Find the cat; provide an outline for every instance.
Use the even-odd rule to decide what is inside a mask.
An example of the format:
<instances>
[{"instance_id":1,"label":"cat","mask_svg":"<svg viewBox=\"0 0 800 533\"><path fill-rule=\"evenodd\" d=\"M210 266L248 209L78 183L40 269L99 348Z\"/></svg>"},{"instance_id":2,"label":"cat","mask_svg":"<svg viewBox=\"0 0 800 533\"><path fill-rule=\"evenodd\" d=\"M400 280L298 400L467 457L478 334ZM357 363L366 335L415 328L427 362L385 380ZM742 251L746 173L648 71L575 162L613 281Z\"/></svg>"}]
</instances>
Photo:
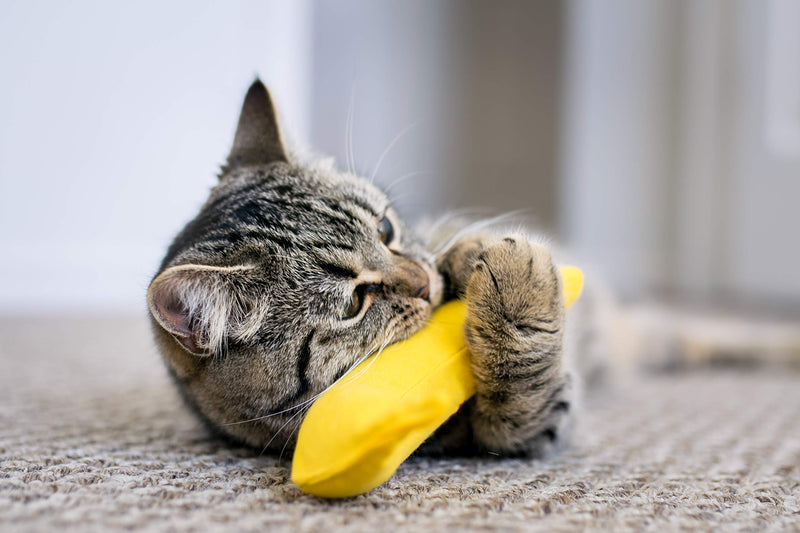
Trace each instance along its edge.
<instances>
[{"instance_id":1,"label":"cat","mask_svg":"<svg viewBox=\"0 0 800 533\"><path fill-rule=\"evenodd\" d=\"M462 228L447 248L434 255L432 242L444 242L441 232L425 241L400 218L385 194L367 180L323 162L302 163L286 149L268 89L257 79L246 93L231 152L217 184L201 211L175 238L148 289L147 300L157 345L184 400L214 433L236 443L274 452L293 449L299 424L313 399L368 355L414 334L427 322L433 310L447 300L460 297L469 306L465 332L478 392L420 448L420 453L458 455L481 454L543 456L566 440L576 387L563 359L564 310L560 279L548 248L520 234L471 233Z\"/></svg>"}]
</instances>

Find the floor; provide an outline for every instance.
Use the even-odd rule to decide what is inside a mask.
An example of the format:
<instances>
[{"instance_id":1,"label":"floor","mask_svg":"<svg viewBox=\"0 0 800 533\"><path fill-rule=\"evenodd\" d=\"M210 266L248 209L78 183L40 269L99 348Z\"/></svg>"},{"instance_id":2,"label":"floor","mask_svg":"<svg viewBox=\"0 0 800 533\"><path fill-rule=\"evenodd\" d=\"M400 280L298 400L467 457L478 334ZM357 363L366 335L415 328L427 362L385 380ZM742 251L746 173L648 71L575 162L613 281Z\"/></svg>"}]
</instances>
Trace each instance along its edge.
<instances>
[{"instance_id":1,"label":"floor","mask_svg":"<svg viewBox=\"0 0 800 533\"><path fill-rule=\"evenodd\" d=\"M304 495L288 481L288 460L226 447L208 438L177 399L151 343L148 324L143 319L0 318L0 531L170 530L347 531L515 531L625 530L664 531L700 530L767 531L800 530L800 372L768 370L701 370L621 378L587 403L572 448L545 462L522 460L409 460L385 486L351 500L328 502Z\"/></svg>"}]
</instances>

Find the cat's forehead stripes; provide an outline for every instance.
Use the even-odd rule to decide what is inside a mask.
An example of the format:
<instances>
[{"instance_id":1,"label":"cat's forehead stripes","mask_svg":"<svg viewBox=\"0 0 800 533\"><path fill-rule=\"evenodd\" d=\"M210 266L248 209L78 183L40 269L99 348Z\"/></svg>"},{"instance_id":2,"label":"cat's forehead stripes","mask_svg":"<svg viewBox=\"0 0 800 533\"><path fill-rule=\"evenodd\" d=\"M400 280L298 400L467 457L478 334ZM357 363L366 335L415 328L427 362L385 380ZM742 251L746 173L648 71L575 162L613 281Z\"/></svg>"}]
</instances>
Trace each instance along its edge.
<instances>
[{"instance_id":1,"label":"cat's forehead stripes","mask_svg":"<svg viewBox=\"0 0 800 533\"><path fill-rule=\"evenodd\" d=\"M359 274L357 271L347 266L343 266L325 261L320 261L319 264L320 268L328 274L334 277L349 279L354 279L358 278Z\"/></svg>"},{"instance_id":2,"label":"cat's forehead stripes","mask_svg":"<svg viewBox=\"0 0 800 533\"><path fill-rule=\"evenodd\" d=\"M356 196L345 195L344 198L345 202L349 203L358 207L369 213L373 218L378 219L383 216L378 209L368 203L363 199ZM381 209L380 211L384 211L386 209Z\"/></svg>"},{"instance_id":3,"label":"cat's forehead stripes","mask_svg":"<svg viewBox=\"0 0 800 533\"><path fill-rule=\"evenodd\" d=\"M330 276L341 278L355 278L362 269L362 258L371 254L377 241L377 227L388 206L388 200L376 189L362 182L345 180L330 180L314 172L300 171L286 163L264 168L244 168L234 173L217 187L197 218L186 227L172 254L167 254L171 261L182 248L182 256L192 260L194 255L215 259L222 263L241 261L242 255L272 257L274 263L299 262L314 266Z\"/></svg>"},{"instance_id":4,"label":"cat's forehead stripes","mask_svg":"<svg viewBox=\"0 0 800 533\"><path fill-rule=\"evenodd\" d=\"M227 194L228 202L233 202L256 198L269 201L299 215L305 210L306 214L344 220L343 215L348 216L353 221L360 221L367 224L377 222L383 215L387 207L387 201L380 191L365 187L360 183L352 183L337 181L332 183L313 174L298 174L290 172L285 174L257 173L255 181L233 189ZM220 198L220 203L225 203L224 198Z\"/></svg>"}]
</instances>

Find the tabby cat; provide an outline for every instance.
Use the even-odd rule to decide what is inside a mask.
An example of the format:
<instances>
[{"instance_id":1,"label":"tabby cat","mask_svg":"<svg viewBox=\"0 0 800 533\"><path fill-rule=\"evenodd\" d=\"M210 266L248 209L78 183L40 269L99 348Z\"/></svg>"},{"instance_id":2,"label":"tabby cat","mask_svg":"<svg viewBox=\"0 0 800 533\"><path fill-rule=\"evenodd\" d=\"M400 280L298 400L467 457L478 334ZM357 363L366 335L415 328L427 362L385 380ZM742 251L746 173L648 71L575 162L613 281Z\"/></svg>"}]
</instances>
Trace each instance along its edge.
<instances>
[{"instance_id":1,"label":"tabby cat","mask_svg":"<svg viewBox=\"0 0 800 533\"><path fill-rule=\"evenodd\" d=\"M448 242L441 234L425 242L402 221L385 194L366 180L323 163L301 164L284 146L269 92L258 79L246 94L230 157L201 212L175 237L147 294L156 339L170 372L187 403L214 432L232 441L265 450L291 450L303 415L313 399L369 354L418 332L442 301L463 298L469 309L465 330L478 392L422 446L421 452L451 454L543 455L561 440L571 407L572 381L562 361L563 304L559 277L548 250L519 234L449 234L453 243L436 255L430 242Z\"/></svg>"}]
</instances>

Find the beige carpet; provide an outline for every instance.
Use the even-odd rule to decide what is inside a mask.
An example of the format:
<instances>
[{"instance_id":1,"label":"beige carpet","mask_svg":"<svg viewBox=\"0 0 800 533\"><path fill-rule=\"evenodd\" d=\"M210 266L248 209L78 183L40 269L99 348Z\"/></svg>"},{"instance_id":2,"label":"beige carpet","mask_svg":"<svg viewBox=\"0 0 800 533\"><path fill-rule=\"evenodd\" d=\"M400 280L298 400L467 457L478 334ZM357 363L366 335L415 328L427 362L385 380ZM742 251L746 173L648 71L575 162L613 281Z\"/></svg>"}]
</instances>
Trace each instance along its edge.
<instances>
[{"instance_id":1,"label":"beige carpet","mask_svg":"<svg viewBox=\"0 0 800 533\"><path fill-rule=\"evenodd\" d=\"M362 497L331 503L303 495L288 480L287 462L225 447L208 439L175 397L151 345L148 328L143 320L44 320L0 319L0 530L69 531L132 529L171 530L333 531L650 530L800 531L800 375L789 372L699 372L644 378L621 385L588 405L574 448L547 462L512 460L411 460L388 484Z\"/></svg>"}]
</instances>

